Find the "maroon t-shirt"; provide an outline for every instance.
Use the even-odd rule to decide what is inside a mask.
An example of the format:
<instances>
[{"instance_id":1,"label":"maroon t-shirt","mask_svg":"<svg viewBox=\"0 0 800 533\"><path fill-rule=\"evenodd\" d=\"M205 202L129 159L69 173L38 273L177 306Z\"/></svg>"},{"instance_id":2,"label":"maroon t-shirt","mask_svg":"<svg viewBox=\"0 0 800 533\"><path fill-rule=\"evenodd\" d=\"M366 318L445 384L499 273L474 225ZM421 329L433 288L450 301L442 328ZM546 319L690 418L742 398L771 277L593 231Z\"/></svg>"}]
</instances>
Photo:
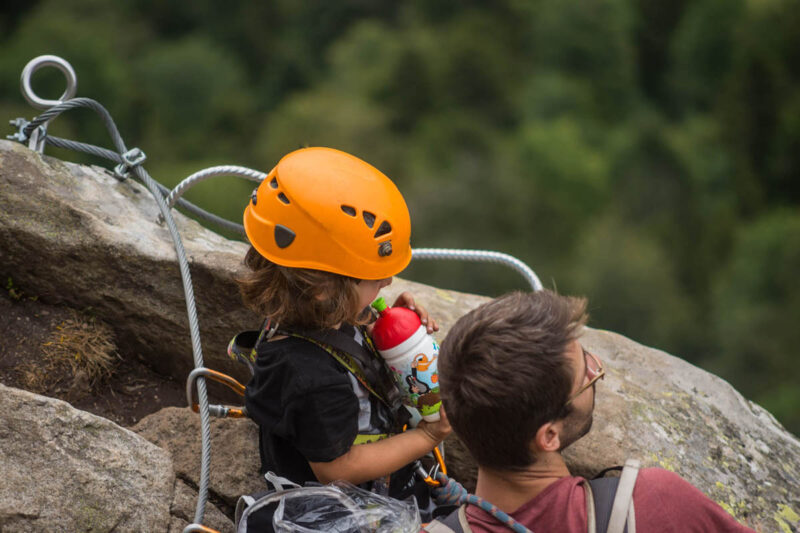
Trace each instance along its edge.
<instances>
[{"instance_id":1,"label":"maroon t-shirt","mask_svg":"<svg viewBox=\"0 0 800 533\"><path fill-rule=\"evenodd\" d=\"M637 532L704 532L751 532L754 531L740 524L728 513L699 490L676 474L659 468L646 468L639 471L633 495ZM538 495L511 514L512 518L536 532L586 533L587 529L587 518L584 483L585 479L578 477L567 477L554 482ZM467 516L473 532L508 533L509 529L483 510L470 504L467 508Z\"/></svg>"}]
</instances>

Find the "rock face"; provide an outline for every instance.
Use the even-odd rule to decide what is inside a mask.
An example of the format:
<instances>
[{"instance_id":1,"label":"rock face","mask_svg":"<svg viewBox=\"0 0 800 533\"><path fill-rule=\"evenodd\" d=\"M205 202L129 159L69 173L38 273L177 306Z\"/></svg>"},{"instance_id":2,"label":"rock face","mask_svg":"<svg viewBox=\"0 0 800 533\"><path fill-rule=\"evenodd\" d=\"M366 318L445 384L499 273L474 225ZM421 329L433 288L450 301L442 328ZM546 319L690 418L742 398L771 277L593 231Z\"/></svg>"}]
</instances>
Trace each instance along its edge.
<instances>
[{"instance_id":1,"label":"rock face","mask_svg":"<svg viewBox=\"0 0 800 533\"><path fill-rule=\"evenodd\" d=\"M20 287L35 287L40 298L51 303L62 303L78 309L91 308L108 323L113 325L120 346L125 346L146 359L158 371L183 380L193 364L185 301L174 248L166 227L156 223L158 209L148 190L132 181L121 182L98 168L80 166L41 156L18 144L0 140L0 274L11 275ZM242 308L232 276L246 250L244 243L230 241L202 228L199 224L176 213L176 218L190 262L207 365L242 377L241 368L231 363L225 354L228 339L239 329L257 326L258 320Z\"/></svg>"},{"instance_id":2,"label":"rock face","mask_svg":"<svg viewBox=\"0 0 800 533\"><path fill-rule=\"evenodd\" d=\"M166 230L154 222L158 212L148 192L134 182L120 182L101 171L41 157L16 144L0 141L0 275L13 277L15 283L44 300L92 310L115 328L118 345L127 353L140 353L153 367L183 380L191 367L191 353L184 299L172 244ZM780 426L767 412L743 398L726 382L679 359L606 331L587 330L582 342L606 362L607 378L598 384L594 429L565 453L574 473L588 476L631 457L641 458L645 466L660 466L678 472L747 525L761 531L800 531L800 442ZM206 365L247 380L245 368L231 364L224 352L227 341L236 331L257 325L259 320L242 309L232 279L246 246L223 238L179 215L175 215L192 265ZM178 409L166 410L140 422L135 431L170 451L179 480L166 490L173 509L173 531L194 514L189 503L199 471L199 432L196 415ZM240 493L257 491L262 485L256 475L258 460L254 427L249 422L233 420L217 424L212 428L212 502L225 511ZM440 341L457 318L487 299L480 296L461 294L398 280L384 291L390 300L402 290L410 290L441 323ZM453 439L448 451L451 472L468 485L475 472L467 452ZM29 513L30 505L21 505L18 494L6 492L0 484L0 513ZM0 409L0 449L5 449L7 418L17 425L15 409ZM35 447L48 440L26 426L23 432ZM23 493L46 498L51 491L31 483ZM28 468L50 476L49 464L35 463ZM145 466L141 472L158 472L158 466ZM88 425L77 432L94 433L94 426ZM2 469L0 479L17 479ZM42 415L59 419L57 409ZM10 468L4 455L0 469ZM36 512L44 515L50 511L41 506Z\"/></svg>"},{"instance_id":3,"label":"rock face","mask_svg":"<svg viewBox=\"0 0 800 533\"><path fill-rule=\"evenodd\" d=\"M169 525L174 478L171 461L166 452L133 433L106 420L72 408L64 402L0 385L0 512L0 530L26 532L55 531L165 531Z\"/></svg>"},{"instance_id":4,"label":"rock face","mask_svg":"<svg viewBox=\"0 0 800 533\"><path fill-rule=\"evenodd\" d=\"M98 167L87 167L41 156L19 144L0 140L0 277L12 276L16 285L35 294L48 303L65 304L78 309L90 309L114 328L118 344L146 359L154 369L183 381L193 365L186 304L173 243L165 226L157 224L158 209L148 189L131 180L121 182ZM237 332L258 327L261 320L243 307L233 278L248 247L244 243L226 239L173 210L190 265L198 314L205 365L246 381L249 377L243 365L233 363L226 354L227 343ZM441 302L436 315L443 327L440 338L460 314L481 302L481 297L442 290L399 280L386 291L390 298L404 290L412 290L421 302Z\"/></svg>"},{"instance_id":5,"label":"rock face","mask_svg":"<svg viewBox=\"0 0 800 533\"><path fill-rule=\"evenodd\" d=\"M788 432L764 409L744 398L727 382L680 359L607 331L587 330L581 342L606 363L607 377L597 385L594 425L590 433L567 450L565 454L572 471L582 475L593 475L606 466L622 464L629 457L641 459L644 466L662 467L680 474L744 523L757 530L766 531L796 531L800 522L800 441Z\"/></svg>"},{"instance_id":6,"label":"rock face","mask_svg":"<svg viewBox=\"0 0 800 533\"><path fill-rule=\"evenodd\" d=\"M265 490L266 484L259 474L260 465L257 426L249 419L211 419L211 443L212 447L209 486L210 498L234 509L239 496ZM132 430L144 438L167 451L171 456L177 476L195 486L199 485L201 450L199 415L186 408L166 408L141 420Z\"/></svg>"}]
</instances>

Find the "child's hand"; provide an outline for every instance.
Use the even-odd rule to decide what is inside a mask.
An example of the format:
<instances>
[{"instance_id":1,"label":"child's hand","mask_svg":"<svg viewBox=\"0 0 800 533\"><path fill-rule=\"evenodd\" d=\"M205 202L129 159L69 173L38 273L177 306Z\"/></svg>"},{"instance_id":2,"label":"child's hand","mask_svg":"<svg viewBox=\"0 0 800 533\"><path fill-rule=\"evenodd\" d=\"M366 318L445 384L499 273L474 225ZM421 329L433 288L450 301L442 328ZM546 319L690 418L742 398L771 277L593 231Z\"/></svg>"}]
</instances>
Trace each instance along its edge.
<instances>
[{"instance_id":1,"label":"child's hand","mask_svg":"<svg viewBox=\"0 0 800 533\"><path fill-rule=\"evenodd\" d=\"M452 431L451 426L445 412L444 405L439 409L440 420L433 422L428 422L424 420L420 421L416 429L421 429L427 436L437 444L443 441Z\"/></svg>"},{"instance_id":2,"label":"child's hand","mask_svg":"<svg viewBox=\"0 0 800 533\"><path fill-rule=\"evenodd\" d=\"M439 330L439 327L435 319L431 318L425 308L420 305L417 305L411 293L406 291L401 293L397 298L392 307L405 307L417 313L420 318L422 324L426 326L427 333L432 333Z\"/></svg>"}]
</instances>

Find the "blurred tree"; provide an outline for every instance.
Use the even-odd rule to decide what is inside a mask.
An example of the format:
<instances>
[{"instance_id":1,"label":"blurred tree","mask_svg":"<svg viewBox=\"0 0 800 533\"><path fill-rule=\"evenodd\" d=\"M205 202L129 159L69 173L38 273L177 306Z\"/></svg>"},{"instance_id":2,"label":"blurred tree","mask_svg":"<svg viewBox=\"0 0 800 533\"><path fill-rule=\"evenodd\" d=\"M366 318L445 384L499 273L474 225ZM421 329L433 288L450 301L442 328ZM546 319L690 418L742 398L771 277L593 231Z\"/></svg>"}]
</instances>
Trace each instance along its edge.
<instances>
[{"instance_id":1,"label":"blurred tree","mask_svg":"<svg viewBox=\"0 0 800 533\"><path fill-rule=\"evenodd\" d=\"M588 3L577 0L564 0L557 2L538 2L535 8L531 7L531 39L533 50L532 64L537 68L545 68L557 70L563 74L577 76L587 82L595 93L598 108L607 120L619 120L625 117L640 95L636 82L636 67L633 43L635 18L631 3L626 0L604 0Z\"/></svg>"},{"instance_id":2,"label":"blurred tree","mask_svg":"<svg viewBox=\"0 0 800 533\"><path fill-rule=\"evenodd\" d=\"M738 26L730 71L720 95L715 113L726 136L726 141L736 158L735 186L740 200L740 211L747 216L754 216L771 207L795 204L800 200L800 184L796 178L797 170L789 171L789 165L797 164L799 157L795 149L798 141L797 95L800 91L800 68L797 64L797 51L800 44L800 15L797 1L787 0L762 3L748 1L746 16Z\"/></svg>"},{"instance_id":3,"label":"blurred tree","mask_svg":"<svg viewBox=\"0 0 800 533\"><path fill-rule=\"evenodd\" d=\"M339 88L326 85L312 91L294 96L271 115L269 122L262 126L254 145L253 158L261 168L271 169L282 156L289 152L305 146L332 146L361 156L383 170L389 166L381 163L391 161L398 148L388 131L388 118L384 110L356 95L340 92Z\"/></svg>"},{"instance_id":4,"label":"blurred tree","mask_svg":"<svg viewBox=\"0 0 800 533\"><path fill-rule=\"evenodd\" d=\"M685 15L687 0L635 0L633 4L635 11L635 48L638 83L643 93L655 102L669 111L669 86L670 48L673 41L676 27Z\"/></svg>"},{"instance_id":5,"label":"blurred tree","mask_svg":"<svg viewBox=\"0 0 800 533\"><path fill-rule=\"evenodd\" d=\"M675 105L681 112L690 113L697 110L708 110L713 108L728 78L733 58L737 51L737 29L746 15L745 0L705 0L701 2L688 2L675 32L669 52L672 67L664 87L671 89Z\"/></svg>"},{"instance_id":6,"label":"blurred tree","mask_svg":"<svg viewBox=\"0 0 800 533\"><path fill-rule=\"evenodd\" d=\"M69 61L78 74L78 95L100 99L119 123L123 136L138 136L138 122L134 108L138 101L132 80L133 76L122 58L133 56L142 45L146 33L143 27L134 21L127 20L124 13L113 5L101 0L74 0L69 3L47 0L37 4L15 29L13 37L4 46L4 52L0 57L0 94L12 94L20 101L19 88L20 73L27 62L39 55L56 53ZM70 111L55 123L51 133L105 146L110 145L105 128L90 110ZM62 94L65 86L63 75L53 69L48 69L34 76L33 85L36 92L44 97L56 99ZM120 32L117 28L125 26L126 32ZM88 116L91 120L80 120Z\"/></svg>"},{"instance_id":7,"label":"blurred tree","mask_svg":"<svg viewBox=\"0 0 800 533\"><path fill-rule=\"evenodd\" d=\"M197 36L162 45L143 55L136 65L138 83L141 91L142 110L149 117L145 137L151 140L149 149L154 157L171 159L207 157L211 154L224 154L234 152L248 132L256 131L255 118L252 114L252 98L244 81L242 70L235 58L205 38Z\"/></svg>"},{"instance_id":8,"label":"blurred tree","mask_svg":"<svg viewBox=\"0 0 800 533\"><path fill-rule=\"evenodd\" d=\"M571 260L572 267L561 287L568 293L588 294L593 326L629 335L634 331L638 341L678 354L685 352L694 320L692 303L688 296L682 289L674 273L673 262L667 250L630 223L608 217L584 228Z\"/></svg>"},{"instance_id":9,"label":"blurred tree","mask_svg":"<svg viewBox=\"0 0 800 533\"><path fill-rule=\"evenodd\" d=\"M38 4L39 0L6 0L0 10L0 42L7 40L9 36L13 35L13 30L19 23L22 18L32 9Z\"/></svg>"},{"instance_id":10,"label":"blurred tree","mask_svg":"<svg viewBox=\"0 0 800 533\"><path fill-rule=\"evenodd\" d=\"M714 288L714 311L713 320L719 351L714 360L714 369L750 397L774 413L788 428L796 433L800 432L800 411L797 407L798 392L795 350L800 344L800 329L798 325L798 310L800 306L800 285L796 282L800 268L800 212L794 209L773 212L742 228L738 233L731 261L723 270Z\"/></svg>"}]
</instances>

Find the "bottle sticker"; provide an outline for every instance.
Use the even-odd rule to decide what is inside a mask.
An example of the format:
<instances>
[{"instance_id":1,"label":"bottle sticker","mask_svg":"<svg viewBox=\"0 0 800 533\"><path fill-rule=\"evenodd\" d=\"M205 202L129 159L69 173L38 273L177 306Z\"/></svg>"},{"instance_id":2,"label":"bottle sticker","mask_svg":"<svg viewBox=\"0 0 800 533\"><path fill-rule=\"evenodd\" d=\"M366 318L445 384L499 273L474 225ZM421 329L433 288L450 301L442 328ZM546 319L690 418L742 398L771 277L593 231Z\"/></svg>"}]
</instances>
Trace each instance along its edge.
<instances>
[{"instance_id":1,"label":"bottle sticker","mask_svg":"<svg viewBox=\"0 0 800 533\"><path fill-rule=\"evenodd\" d=\"M410 360L402 369L391 367L396 379L402 390L406 391L406 403L418 409L422 416L435 414L439 410L441 403L437 364L439 345L434 340L426 351L415 355Z\"/></svg>"}]
</instances>

